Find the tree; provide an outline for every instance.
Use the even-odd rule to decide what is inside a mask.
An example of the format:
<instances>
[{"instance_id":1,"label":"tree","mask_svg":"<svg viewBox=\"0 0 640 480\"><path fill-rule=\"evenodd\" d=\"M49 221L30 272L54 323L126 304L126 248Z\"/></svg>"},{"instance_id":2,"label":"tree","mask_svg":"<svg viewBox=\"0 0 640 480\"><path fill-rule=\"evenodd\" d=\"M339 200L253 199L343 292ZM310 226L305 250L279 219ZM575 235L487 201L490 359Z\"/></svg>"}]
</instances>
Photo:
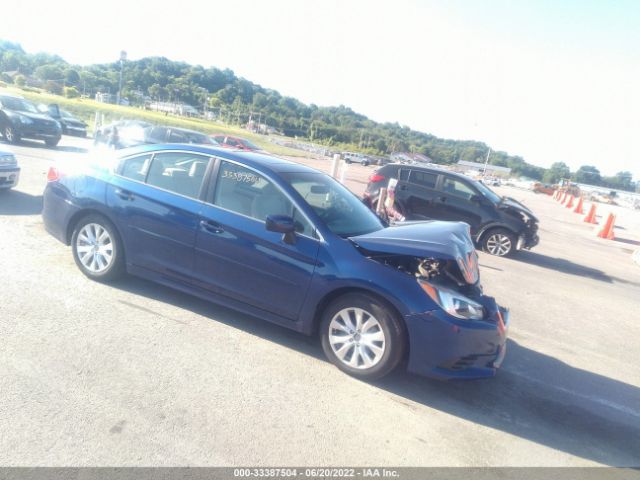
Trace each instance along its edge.
<instances>
[{"instance_id":1,"label":"tree","mask_svg":"<svg viewBox=\"0 0 640 480\"><path fill-rule=\"evenodd\" d=\"M599 170L594 166L581 166L574 175L574 180L579 183L589 184L594 185L599 185L601 182L601 176Z\"/></svg>"},{"instance_id":2,"label":"tree","mask_svg":"<svg viewBox=\"0 0 640 480\"><path fill-rule=\"evenodd\" d=\"M543 181L546 183L554 184L559 182L562 178L570 178L570 170L568 166L563 162L554 162L550 168L546 170L543 176Z\"/></svg>"},{"instance_id":3,"label":"tree","mask_svg":"<svg viewBox=\"0 0 640 480\"><path fill-rule=\"evenodd\" d=\"M24 87L26 83L26 77L23 75L17 75L14 80L15 85L16 85L20 87Z\"/></svg>"},{"instance_id":4,"label":"tree","mask_svg":"<svg viewBox=\"0 0 640 480\"><path fill-rule=\"evenodd\" d=\"M66 83L74 86L79 84L80 80L80 76L76 69L67 69L65 73L65 79Z\"/></svg>"},{"instance_id":5,"label":"tree","mask_svg":"<svg viewBox=\"0 0 640 480\"><path fill-rule=\"evenodd\" d=\"M36 77L46 81L48 80L61 81L63 77L62 67L52 64L45 64L47 65L42 65L36 68L34 73Z\"/></svg>"}]
</instances>

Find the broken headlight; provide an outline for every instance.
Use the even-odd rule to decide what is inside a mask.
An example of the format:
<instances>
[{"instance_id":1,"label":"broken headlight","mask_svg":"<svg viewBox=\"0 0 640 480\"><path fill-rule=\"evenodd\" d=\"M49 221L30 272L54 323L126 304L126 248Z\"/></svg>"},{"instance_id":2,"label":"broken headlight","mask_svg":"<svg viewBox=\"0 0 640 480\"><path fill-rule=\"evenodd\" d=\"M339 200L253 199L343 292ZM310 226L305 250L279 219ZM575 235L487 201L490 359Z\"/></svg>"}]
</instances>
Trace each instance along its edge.
<instances>
[{"instance_id":1,"label":"broken headlight","mask_svg":"<svg viewBox=\"0 0 640 480\"><path fill-rule=\"evenodd\" d=\"M457 318L468 320L481 320L484 316L484 311L481 305L458 292L444 287L439 286L423 281L418 281L421 287L445 312Z\"/></svg>"}]
</instances>

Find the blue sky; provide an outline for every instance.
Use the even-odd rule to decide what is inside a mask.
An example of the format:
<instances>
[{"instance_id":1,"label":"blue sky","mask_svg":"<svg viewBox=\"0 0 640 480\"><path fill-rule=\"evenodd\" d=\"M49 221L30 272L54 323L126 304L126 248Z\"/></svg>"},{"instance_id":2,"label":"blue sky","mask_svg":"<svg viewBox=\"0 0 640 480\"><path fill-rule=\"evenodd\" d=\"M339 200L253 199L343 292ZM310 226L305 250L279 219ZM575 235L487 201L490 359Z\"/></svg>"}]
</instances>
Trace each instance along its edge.
<instances>
[{"instance_id":1,"label":"blue sky","mask_svg":"<svg viewBox=\"0 0 640 480\"><path fill-rule=\"evenodd\" d=\"M574 169L585 164L596 165L605 175L628 169L640 180L640 151L637 140L640 122L640 1L508 1L504 0L460 1L314 1L296 0L200 2L186 0L92 3L62 0L52 9L50 1L32 0L12 5L11 21L3 20L0 37L21 43L26 50L56 52L71 62L83 64L115 60L124 48L133 59L154 55L233 70L240 76L304 101L321 105L345 104L375 120L397 122L441 137L483 140L496 149L523 156L529 162L543 166L562 160Z\"/></svg>"}]
</instances>

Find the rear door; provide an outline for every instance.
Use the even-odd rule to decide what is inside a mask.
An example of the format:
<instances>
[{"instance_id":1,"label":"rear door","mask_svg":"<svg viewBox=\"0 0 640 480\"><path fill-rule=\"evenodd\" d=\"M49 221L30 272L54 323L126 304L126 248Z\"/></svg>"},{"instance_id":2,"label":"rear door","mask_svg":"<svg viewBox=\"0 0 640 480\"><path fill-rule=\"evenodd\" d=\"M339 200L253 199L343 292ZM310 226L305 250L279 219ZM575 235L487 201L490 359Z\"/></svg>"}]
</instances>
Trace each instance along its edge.
<instances>
[{"instance_id":1,"label":"rear door","mask_svg":"<svg viewBox=\"0 0 640 480\"><path fill-rule=\"evenodd\" d=\"M396 188L396 196L403 210L404 215L409 219L416 219L435 218L434 202L437 195L436 187L438 179L438 173L425 171L417 169L409 169L402 168L400 171L398 184Z\"/></svg>"},{"instance_id":2,"label":"rear door","mask_svg":"<svg viewBox=\"0 0 640 480\"><path fill-rule=\"evenodd\" d=\"M307 293L314 270L320 242L315 236L313 227L298 211L290 199L276 183L259 172L237 163L228 161L219 161L213 193L201 212L195 252L195 270L198 283L204 288L292 320L296 320ZM266 215L293 215L297 225L296 242L292 245L284 242L282 234L265 230Z\"/></svg>"},{"instance_id":3,"label":"rear door","mask_svg":"<svg viewBox=\"0 0 640 480\"><path fill-rule=\"evenodd\" d=\"M203 204L200 199L201 189L211 161L207 156L186 152L175 151L129 157L121 163L116 174L107 189L107 203L114 213L124 238L127 262L173 278L185 280L192 276L196 233Z\"/></svg>"}]
</instances>

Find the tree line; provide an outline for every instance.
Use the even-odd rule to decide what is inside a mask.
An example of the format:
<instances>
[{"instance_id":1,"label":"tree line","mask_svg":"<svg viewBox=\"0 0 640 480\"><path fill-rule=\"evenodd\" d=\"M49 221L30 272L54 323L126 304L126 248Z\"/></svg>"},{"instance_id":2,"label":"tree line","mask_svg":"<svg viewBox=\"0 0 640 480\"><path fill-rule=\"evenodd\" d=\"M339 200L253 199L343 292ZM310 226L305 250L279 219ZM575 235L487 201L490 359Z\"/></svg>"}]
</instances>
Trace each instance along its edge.
<instances>
[{"instance_id":1,"label":"tree line","mask_svg":"<svg viewBox=\"0 0 640 480\"><path fill-rule=\"evenodd\" d=\"M451 164L462 160L484 163L489 146L482 142L444 139L395 123L381 123L373 121L343 105L327 107L306 104L237 76L230 70L172 61L163 57L148 57L138 60L124 62L121 98L127 98L132 105L142 106L149 100L190 104L200 110L209 110L228 123L246 124L250 119L281 131L288 136L302 138L338 149L354 149L374 155L385 155L395 152L421 153L441 164ZM19 44L0 40L0 80L24 85L30 77L39 80L48 91L69 96L93 95L97 92L116 94L119 84L120 62L82 66L69 64L59 56L46 53L27 54ZM514 175L553 183L567 173L555 163L549 170L529 164L522 157L492 150L488 162L493 165L509 167ZM615 188L632 189L631 177L627 180L626 172L621 172L614 177L588 176L593 167L583 167L574 174L582 179L587 177L607 186L615 184Z\"/></svg>"}]
</instances>

